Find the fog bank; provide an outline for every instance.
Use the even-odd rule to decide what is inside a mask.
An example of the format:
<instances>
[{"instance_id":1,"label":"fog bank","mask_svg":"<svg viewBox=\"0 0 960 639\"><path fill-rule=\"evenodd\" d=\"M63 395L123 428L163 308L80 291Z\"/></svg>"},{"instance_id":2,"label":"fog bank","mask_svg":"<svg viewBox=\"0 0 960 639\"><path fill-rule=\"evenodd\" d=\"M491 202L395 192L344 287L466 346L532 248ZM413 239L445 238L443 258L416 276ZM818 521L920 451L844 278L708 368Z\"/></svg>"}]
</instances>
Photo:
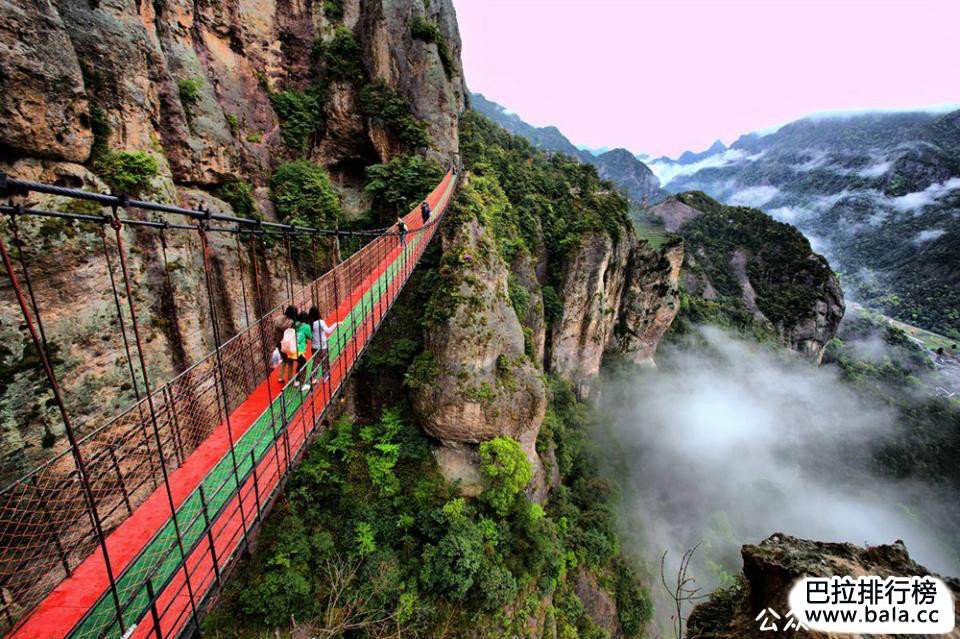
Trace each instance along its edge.
<instances>
[{"instance_id":1,"label":"fog bank","mask_svg":"<svg viewBox=\"0 0 960 639\"><path fill-rule=\"evenodd\" d=\"M701 328L697 348L664 347L657 356L661 367L627 379L607 380L600 405L609 416L598 438L607 449L607 471L622 488L628 551L640 552L655 573L661 552L668 551L668 578L685 549L702 542L692 566L698 584L708 590L729 580L740 568L739 546L757 542L778 531L806 538L862 544L888 543L903 538L913 558L939 573L959 575L957 552L935 532L948 524L936 521L938 496L922 485L880 479L874 474L869 445L894 427L894 413L864 401L829 367L817 368L808 362L735 339L715 328Z\"/></svg>"}]
</instances>

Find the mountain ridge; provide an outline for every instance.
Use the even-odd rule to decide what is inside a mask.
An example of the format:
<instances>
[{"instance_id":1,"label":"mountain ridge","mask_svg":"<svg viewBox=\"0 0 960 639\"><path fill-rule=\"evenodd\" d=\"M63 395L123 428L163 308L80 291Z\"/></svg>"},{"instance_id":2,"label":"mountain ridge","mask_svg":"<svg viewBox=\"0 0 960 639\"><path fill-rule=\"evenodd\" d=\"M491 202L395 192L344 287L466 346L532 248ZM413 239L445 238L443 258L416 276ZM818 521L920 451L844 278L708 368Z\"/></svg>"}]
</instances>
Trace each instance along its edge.
<instances>
[{"instance_id":1,"label":"mountain ridge","mask_svg":"<svg viewBox=\"0 0 960 639\"><path fill-rule=\"evenodd\" d=\"M471 93L471 107L513 134L525 138L537 148L545 151L563 153L581 162L594 165L602 178L609 180L621 188L633 202L640 204L662 201L668 193L661 188L660 181L651 169L633 153L623 148L610 149L598 154L589 150L577 148L556 126L535 127L524 121L516 114L478 93Z\"/></svg>"}]
</instances>

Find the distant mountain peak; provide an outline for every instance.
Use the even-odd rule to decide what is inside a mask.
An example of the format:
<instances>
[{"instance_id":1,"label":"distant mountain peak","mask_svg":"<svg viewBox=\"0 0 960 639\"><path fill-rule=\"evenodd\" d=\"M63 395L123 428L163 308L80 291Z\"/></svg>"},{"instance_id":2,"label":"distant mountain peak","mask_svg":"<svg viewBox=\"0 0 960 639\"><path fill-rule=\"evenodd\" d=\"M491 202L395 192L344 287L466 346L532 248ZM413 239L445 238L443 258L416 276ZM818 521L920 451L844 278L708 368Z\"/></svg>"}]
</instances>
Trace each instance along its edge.
<instances>
[{"instance_id":1,"label":"distant mountain peak","mask_svg":"<svg viewBox=\"0 0 960 639\"><path fill-rule=\"evenodd\" d=\"M534 146L547 151L563 153L585 163L594 165L601 177L614 183L636 202L654 202L662 200L667 194L661 189L659 180L645 163L628 150L623 148L590 150L576 147L556 126L536 127L527 123L504 107L489 100L480 94L471 94L472 108L513 134L525 138Z\"/></svg>"},{"instance_id":2,"label":"distant mountain peak","mask_svg":"<svg viewBox=\"0 0 960 639\"><path fill-rule=\"evenodd\" d=\"M680 164L692 164L701 161L707 157L721 153L727 150L727 147L721 140L717 139L710 147L703 151L699 152L686 151L677 158L676 162Z\"/></svg>"}]
</instances>

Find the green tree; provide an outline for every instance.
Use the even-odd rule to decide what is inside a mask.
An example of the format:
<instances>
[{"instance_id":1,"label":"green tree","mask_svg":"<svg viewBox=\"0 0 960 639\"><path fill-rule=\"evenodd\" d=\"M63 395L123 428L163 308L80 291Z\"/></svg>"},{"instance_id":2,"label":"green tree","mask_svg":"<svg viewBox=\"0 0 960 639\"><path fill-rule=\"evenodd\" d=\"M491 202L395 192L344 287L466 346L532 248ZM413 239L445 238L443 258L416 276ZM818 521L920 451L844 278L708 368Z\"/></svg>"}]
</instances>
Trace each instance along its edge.
<instances>
[{"instance_id":1,"label":"green tree","mask_svg":"<svg viewBox=\"0 0 960 639\"><path fill-rule=\"evenodd\" d=\"M415 155L401 155L385 164L374 165L367 168L367 182L364 189L373 195L373 207L382 221L391 221L396 217L407 213L418 204L427 193L431 192L443 176L444 171L436 160L422 158Z\"/></svg>"},{"instance_id":2,"label":"green tree","mask_svg":"<svg viewBox=\"0 0 960 639\"><path fill-rule=\"evenodd\" d=\"M323 129L324 123L322 108L323 101L315 91L282 91L270 95L271 103L280 121L281 129L281 137L285 145L292 151L304 153L310 148Z\"/></svg>"},{"instance_id":3,"label":"green tree","mask_svg":"<svg viewBox=\"0 0 960 639\"><path fill-rule=\"evenodd\" d=\"M277 214L281 221L293 224L322 227L334 224L338 218L339 210L339 199L330 182L328 174L324 168L307 160L298 160L280 165L272 175L270 181L271 197L275 205Z\"/></svg>"},{"instance_id":4,"label":"green tree","mask_svg":"<svg viewBox=\"0 0 960 639\"><path fill-rule=\"evenodd\" d=\"M479 469L489 484L483 493L484 500L501 516L508 514L516 501L517 496L522 492L532 479L532 466L517 441L508 437L498 437L480 444L479 451L481 463Z\"/></svg>"},{"instance_id":5,"label":"green tree","mask_svg":"<svg viewBox=\"0 0 960 639\"><path fill-rule=\"evenodd\" d=\"M399 139L408 150L414 150L427 147L430 141L424 124L413 115L409 101L401 94L381 81L365 86L360 94L360 101L361 111L374 123L385 128Z\"/></svg>"}]
</instances>

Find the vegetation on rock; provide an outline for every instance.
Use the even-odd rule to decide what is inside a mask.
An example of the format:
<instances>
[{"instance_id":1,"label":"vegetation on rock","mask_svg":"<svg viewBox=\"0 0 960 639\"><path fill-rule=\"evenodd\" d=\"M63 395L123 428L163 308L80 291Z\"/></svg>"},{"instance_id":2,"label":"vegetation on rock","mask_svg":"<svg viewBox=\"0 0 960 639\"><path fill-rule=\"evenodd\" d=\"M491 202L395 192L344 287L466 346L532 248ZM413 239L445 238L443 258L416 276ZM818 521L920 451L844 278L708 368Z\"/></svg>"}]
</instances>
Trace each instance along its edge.
<instances>
[{"instance_id":1,"label":"vegetation on rock","mask_svg":"<svg viewBox=\"0 0 960 639\"><path fill-rule=\"evenodd\" d=\"M309 90L304 92L289 90L270 94L270 100L281 124L281 136L284 143L290 150L303 154L313 145L323 129L322 101L316 91Z\"/></svg>"},{"instance_id":2,"label":"vegetation on rock","mask_svg":"<svg viewBox=\"0 0 960 639\"><path fill-rule=\"evenodd\" d=\"M277 214L280 220L291 224L329 228L336 223L340 211L339 199L330 182L328 174L324 168L307 160L298 160L280 165L272 175L270 181L271 198L275 205Z\"/></svg>"},{"instance_id":3,"label":"vegetation on rock","mask_svg":"<svg viewBox=\"0 0 960 639\"><path fill-rule=\"evenodd\" d=\"M419 156L406 154L397 157L385 164L374 165L367 168L367 180L364 189L373 195L372 210L378 212L381 220L392 222L397 216L404 215L420 203L426 194L431 192L443 177L444 170L436 160L423 158Z\"/></svg>"},{"instance_id":4,"label":"vegetation on rock","mask_svg":"<svg viewBox=\"0 0 960 639\"><path fill-rule=\"evenodd\" d=\"M218 197L231 205L234 213L241 217L254 218L259 216L256 203L253 197L253 186L248 182L234 176L232 176L217 188L216 192Z\"/></svg>"},{"instance_id":5,"label":"vegetation on rock","mask_svg":"<svg viewBox=\"0 0 960 639\"><path fill-rule=\"evenodd\" d=\"M399 139L405 146L409 150L421 149L428 146L430 142L425 125L412 115L410 102L398 92L382 82L377 82L365 86L360 92L360 104L362 113L376 124L385 128Z\"/></svg>"},{"instance_id":6,"label":"vegetation on rock","mask_svg":"<svg viewBox=\"0 0 960 639\"><path fill-rule=\"evenodd\" d=\"M151 180L157 176L159 168L157 160L148 153L141 151L108 151L98 158L94 167L98 175L110 186L114 193L137 196L143 193L150 185Z\"/></svg>"},{"instance_id":7,"label":"vegetation on rock","mask_svg":"<svg viewBox=\"0 0 960 639\"><path fill-rule=\"evenodd\" d=\"M186 112L189 114L192 107L196 106L200 100L200 91L204 84L203 78L189 78L178 81L178 89L181 102Z\"/></svg>"},{"instance_id":8,"label":"vegetation on rock","mask_svg":"<svg viewBox=\"0 0 960 639\"><path fill-rule=\"evenodd\" d=\"M437 25L418 16L413 19L411 26L411 34L414 38L429 44L436 44L440 60L446 74L449 78L453 73L453 58L446 40Z\"/></svg>"},{"instance_id":9,"label":"vegetation on rock","mask_svg":"<svg viewBox=\"0 0 960 639\"><path fill-rule=\"evenodd\" d=\"M596 475L586 443L587 411L558 383L552 428L542 436L563 452L564 483L543 510L521 492L531 476L529 464L514 440L499 437L481 448L488 488L480 499L463 498L440 476L425 436L397 409L389 409L370 425L340 420L318 438L289 482L283 498L268 519L253 558L241 568L239 578L228 584L224 601L204 622L213 636L234 637L295 623L318 632L340 622L355 624L360 636L376 636L385 631L421 636L445 627L451 636L496 636L521 632L530 617L555 619L561 637L602 637L572 588L570 575L578 566L596 573L618 602L620 623L627 637L640 637L651 613L649 600L634 574L619 557L608 485Z\"/></svg>"}]
</instances>

